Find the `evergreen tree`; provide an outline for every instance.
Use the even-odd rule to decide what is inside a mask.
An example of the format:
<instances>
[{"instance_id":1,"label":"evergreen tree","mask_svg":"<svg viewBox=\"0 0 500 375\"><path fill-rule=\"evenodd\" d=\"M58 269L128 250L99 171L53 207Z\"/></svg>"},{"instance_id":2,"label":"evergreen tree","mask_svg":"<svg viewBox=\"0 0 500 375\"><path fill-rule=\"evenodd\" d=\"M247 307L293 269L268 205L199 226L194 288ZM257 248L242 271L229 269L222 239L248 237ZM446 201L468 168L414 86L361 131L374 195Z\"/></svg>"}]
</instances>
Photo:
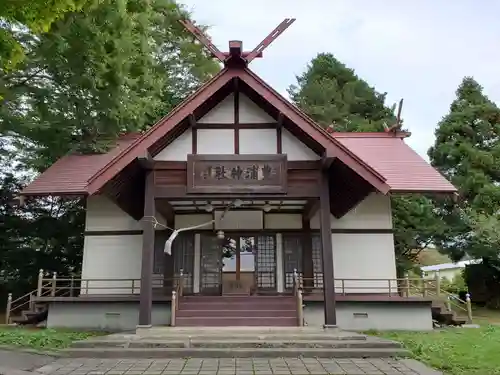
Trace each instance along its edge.
<instances>
[{"instance_id":1,"label":"evergreen tree","mask_svg":"<svg viewBox=\"0 0 500 375\"><path fill-rule=\"evenodd\" d=\"M456 92L456 98L451 105L449 114L441 120L435 133L436 139L434 146L428 151L431 163L459 189L459 199L457 203L450 200L438 201L440 216L446 224L447 231L440 238L440 247L454 259L458 260L467 255L474 258L498 258L500 243L499 239L500 178L500 109L484 95L482 87L471 77L465 77Z\"/></svg>"},{"instance_id":2,"label":"evergreen tree","mask_svg":"<svg viewBox=\"0 0 500 375\"><path fill-rule=\"evenodd\" d=\"M291 98L295 104L311 116L317 122L325 127L333 125L336 131L384 131L384 122L389 126L395 122L394 109L388 108L385 104L386 93L380 94L366 82L358 77L353 70L348 68L329 53L320 53L312 60L304 73L297 77L297 85L292 85L288 91Z\"/></svg>"},{"instance_id":3,"label":"evergreen tree","mask_svg":"<svg viewBox=\"0 0 500 375\"><path fill-rule=\"evenodd\" d=\"M386 94L378 92L366 82L358 77L353 70L348 68L340 62L331 54L321 53L312 60L303 74L297 78L297 85L290 86L289 91L290 96L297 106L303 110L322 126L327 127L333 124L336 131L384 131L384 125L390 126L394 124L396 120L394 113L395 105L390 108L385 104ZM395 244L398 272L400 276L416 263L419 252L431 243L436 233L441 233L440 222L433 213L432 202L424 196L392 197L393 220Z\"/></svg>"}]
</instances>

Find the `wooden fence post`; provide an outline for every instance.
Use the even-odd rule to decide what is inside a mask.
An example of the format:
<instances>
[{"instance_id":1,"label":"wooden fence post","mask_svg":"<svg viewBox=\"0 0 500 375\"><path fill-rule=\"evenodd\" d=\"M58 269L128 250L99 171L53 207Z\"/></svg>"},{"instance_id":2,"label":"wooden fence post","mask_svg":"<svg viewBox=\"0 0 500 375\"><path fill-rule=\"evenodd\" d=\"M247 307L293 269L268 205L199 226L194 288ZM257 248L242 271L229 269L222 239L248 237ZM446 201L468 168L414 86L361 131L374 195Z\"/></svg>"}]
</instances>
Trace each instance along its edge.
<instances>
[{"instance_id":1,"label":"wooden fence post","mask_svg":"<svg viewBox=\"0 0 500 375\"><path fill-rule=\"evenodd\" d=\"M56 289L57 273L55 272L53 272L52 281L51 296L54 297L55 297L56 293Z\"/></svg>"},{"instance_id":2,"label":"wooden fence post","mask_svg":"<svg viewBox=\"0 0 500 375\"><path fill-rule=\"evenodd\" d=\"M439 271L437 271L435 275L435 292L437 296L439 296L441 291L441 280Z\"/></svg>"},{"instance_id":3,"label":"wooden fence post","mask_svg":"<svg viewBox=\"0 0 500 375\"><path fill-rule=\"evenodd\" d=\"M37 291L37 296L40 297L42 296L43 282L43 277L44 273L43 269L40 269L39 272L38 276Z\"/></svg>"},{"instance_id":4,"label":"wooden fence post","mask_svg":"<svg viewBox=\"0 0 500 375\"><path fill-rule=\"evenodd\" d=\"M470 294L468 292L466 295L466 302L468 318L468 323L471 324L472 322L472 310Z\"/></svg>"},{"instance_id":5,"label":"wooden fence post","mask_svg":"<svg viewBox=\"0 0 500 375\"><path fill-rule=\"evenodd\" d=\"M6 309L5 324L10 324L10 319L12 304L12 293L9 293L8 295Z\"/></svg>"}]
</instances>

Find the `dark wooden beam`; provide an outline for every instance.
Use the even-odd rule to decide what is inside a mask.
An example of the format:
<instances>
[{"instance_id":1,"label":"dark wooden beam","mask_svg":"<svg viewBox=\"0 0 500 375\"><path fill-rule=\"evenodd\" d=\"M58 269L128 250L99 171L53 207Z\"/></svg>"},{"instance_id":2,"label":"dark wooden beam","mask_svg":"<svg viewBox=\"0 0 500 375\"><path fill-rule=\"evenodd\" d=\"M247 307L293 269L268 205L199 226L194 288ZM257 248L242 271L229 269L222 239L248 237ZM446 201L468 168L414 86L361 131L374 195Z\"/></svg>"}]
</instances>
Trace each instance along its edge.
<instances>
[{"instance_id":1,"label":"dark wooden beam","mask_svg":"<svg viewBox=\"0 0 500 375\"><path fill-rule=\"evenodd\" d=\"M304 291L307 292L312 290L314 286L314 268L313 264L312 241L312 234L310 226L310 219L302 215L302 229L303 227L302 245L303 252L302 253L302 259L304 282Z\"/></svg>"},{"instance_id":2,"label":"dark wooden beam","mask_svg":"<svg viewBox=\"0 0 500 375\"><path fill-rule=\"evenodd\" d=\"M148 170L150 170L154 168L154 160L148 151L144 156L140 157L137 158L138 161L141 168Z\"/></svg>"},{"instance_id":3,"label":"dark wooden beam","mask_svg":"<svg viewBox=\"0 0 500 375\"><path fill-rule=\"evenodd\" d=\"M307 202L307 203L304 208L304 212L303 214L305 219L309 221L311 220L313 216L317 213L320 207L320 200L318 199L312 199Z\"/></svg>"},{"instance_id":4,"label":"dark wooden beam","mask_svg":"<svg viewBox=\"0 0 500 375\"><path fill-rule=\"evenodd\" d=\"M277 127L277 152L278 154L282 154L282 138L284 115L280 112L278 116Z\"/></svg>"},{"instance_id":5,"label":"dark wooden beam","mask_svg":"<svg viewBox=\"0 0 500 375\"><path fill-rule=\"evenodd\" d=\"M152 218L154 217L155 213L154 182L154 172L149 170L146 174L145 183L144 206L143 231L143 242L142 253L141 276L140 298L139 313L139 326L151 326L152 302L152 279L154 263L154 245L155 231Z\"/></svg>"},{"instance_id":6,"label":"dark wooden beam","mask_svg":"<svg viewBox=\"0 0 500 375\"><path fill-rule=\"evenodd\" d=\"M192 130L192 154L197 154L197 130L196 125L197 125L195 116L193 115L195 114L191 114L188 118L189 124Z\"/></svg>"},{"instance_id":7,"label":"dark wooden beam","mask_svg":"<svg viewBox=\"0 0 500 375\"><path fill-rule=\"evenodd\" d=\"M165 200L159 200L155 202L156 210L164 217L168 224L169 221L170 222L174 221L175 213L173 208L169 202Z\"/></svg>"},{"instance_id":8,"label":"dark wooden beam","mask_svg":"<svg viewBox=\"0 0 500 375\"><path fill-rule=\"evenodd\" d=\"M239 154L240 139L239 124L239 89L238 78L234 78L233 82L234 86L234 95L233 93L234 101L234 123L235 127L234 132L234 152L235 154Z\"/></svg>"},{"instance_id":9,"label":"dark wooden beam","mask_svg":"<svg viewBox=\"0 0 500 375\"><path fill-rule=\"evenodd\" d=\"M322 248L323 287L324 299L324 307L325 327L331 327L336 326L335 293L333 255L331 228L330 197L329 180L327 172L323 170L320 185L320 233Z\"/></svg>"},{"instance_id":10,"label":"dark wooden beam","mask_svg":"<svg viewBox=\"0 0 500 375\"><path fill-rule=\"evenodd\" d=\"M272 31L268 35L262 42L258 44L246 58L247 62L249 63L260 54L262 53L265 48L266 48L282 33L296 20L294 19L288 19L288 18L283 21Z\"/></svg>"}]
</instances>

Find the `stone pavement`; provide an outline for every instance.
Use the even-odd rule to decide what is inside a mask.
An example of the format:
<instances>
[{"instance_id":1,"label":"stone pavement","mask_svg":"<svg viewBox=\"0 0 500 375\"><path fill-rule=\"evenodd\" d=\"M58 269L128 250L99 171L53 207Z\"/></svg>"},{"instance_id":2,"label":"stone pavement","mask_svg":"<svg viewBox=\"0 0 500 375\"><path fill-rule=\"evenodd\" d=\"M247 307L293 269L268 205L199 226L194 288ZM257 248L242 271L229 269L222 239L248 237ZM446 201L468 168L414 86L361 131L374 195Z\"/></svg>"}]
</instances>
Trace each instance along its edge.
<instances>
[{"instance_id":1,"label":"stone pavement","mask_svg":"<svg viewBox=\"0 0 500 375\"><path fill-rule=\"evenodd\" d=\"M333 374L354 375L440 375L441 373L428 368L413 360L400 360L385 358L357 359L287 358L266 359L254 358L236 359L232 358L204 359L191 358L187 359L163 359L159 360L147 359L111 359L65 358L35 370L45 375L304 375L308 374L321 375Z\"/></svg>"},{"instance_id":2,"label":"stone pavement","mask_svg":"<svg viewBox=\"0 0 500 375\"><path fill-rule=\"evenodd\" d=\"M0 349L0 375L4 373L6 368L10 369L23 370L32 370L54 361L53 357L37 354L19 351L17 350L6 350Z\"/></svg>"}]
</instances>

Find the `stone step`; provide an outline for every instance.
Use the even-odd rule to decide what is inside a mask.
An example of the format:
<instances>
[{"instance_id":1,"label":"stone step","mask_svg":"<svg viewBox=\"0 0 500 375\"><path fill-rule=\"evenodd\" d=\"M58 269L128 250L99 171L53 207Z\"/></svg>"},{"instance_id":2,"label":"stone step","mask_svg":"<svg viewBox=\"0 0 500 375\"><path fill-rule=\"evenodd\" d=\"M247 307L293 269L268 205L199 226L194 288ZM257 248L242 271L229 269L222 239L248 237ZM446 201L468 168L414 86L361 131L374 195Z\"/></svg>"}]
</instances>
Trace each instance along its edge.
<instances>
[{"instance_id":1,"label":"stone step","mask_svg":"<svg viewBox=\"0 0 500 375\"><path fill-rule=\"evenodd\" d=\"M259 295L237 294L226 294L224 295L213 296L207 295L189 295L180 297L181 299L186 300L254 300L252 301L261 300L294 300L295 297L290 295Z\"/></svg>"},{"instance_id":2,"label":"stone step","mask_svg":"<svg viewBox=\"0 0 500 375\"><path fill-rule=\"evenodd\" d=\"M237 301L230 303L219 301L200 301L196 302L186 301L181 301L179 304L179 310L192 310L196 309L203 310L251 310L288 310L296 308L295 303L285 302L266 301L246 302L241 302Z\"/></svg>"},{"instance_id":3,"label":"stone step","mask_svg":"<svg viewBox=\"0 0 500 375\"><path fill-rule=\"evenodd\" d=\"M245 316L251 314L254 318L261 317L271 317L275 316L290 317L297 317L297 313L296 310L256 310L249 312L246 310L207 310L197 309L189 310L179 309L177 313L177 318L184 317L238 317Z\"/></svg>"},{"instance_id":4,"label":"stone step","mask_svg":"<svg viewBox=\"0 0 500 375\"><path fill-rule=\"evenodd\" d=\"M142 348L146 349L153 348L216 348L220 349L225 348L238 348L242 349L255 348L361 348L401 348L400 344L393 341L376 339L366 340L295 340L291 338L288 340L261 340L249 339L203 340L197 338L191 339L153 340L149 339L129 341L109 340L88 340L75 342L70 346L73 348Z\"/></svg>"},{"instance_id":5,"label":"stone step","mask_svg":"<svg viewBox=\"0 0 500 375\"><path fill-rule=\"evenodd\" d=\"M201 358L278 358L282 357L291 358L303 357L310 358L326 357L327 358L366 358L399 357L408 356L409 352L400 348L146 348L118 348L72 348L61 350L60 355L75 358L184 358L188 357Z\"/></svg>"},{"instance_id":6,"label":"stone step","mask_svg":"<svg viewBox=\"0 0 500 375\"><path fill-rule=\"evenodd\" d=\"M205 316L203 317L176 317L176 326L208 326L215 327L238 326L297 326L297 317L275 316L258 317L250 316L224 317L216 317L218 316L210 317Z\"/></svg>"}]
</instances>

